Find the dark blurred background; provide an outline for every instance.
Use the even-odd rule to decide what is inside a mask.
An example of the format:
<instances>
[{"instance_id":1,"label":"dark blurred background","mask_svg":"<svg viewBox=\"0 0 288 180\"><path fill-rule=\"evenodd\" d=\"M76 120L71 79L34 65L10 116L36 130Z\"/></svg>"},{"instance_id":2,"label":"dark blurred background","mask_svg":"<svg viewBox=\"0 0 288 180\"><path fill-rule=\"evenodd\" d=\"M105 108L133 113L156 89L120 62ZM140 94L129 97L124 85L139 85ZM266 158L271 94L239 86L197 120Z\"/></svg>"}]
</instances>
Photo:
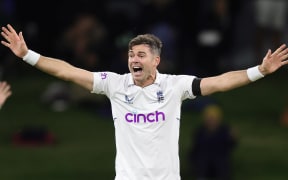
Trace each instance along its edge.
<instances>
[{"instance_id":1,"label":"dark blurred background","mask_svg":"<svg viewBox=\"0 0 288 180\"><path fill-rule=\"evenodd\" d=\"M1 0L1 25L11 24L19 31L23 31L26 40L30 48L36 50L41 53L66 59L77 65L94 70L100 70L107 69L119 72L127 72L126 61L127 43L131 37L141 33L153 33L159 36L164 44L161 69L166 72L195 74L200 76L213 75L229 70L243 68L259 63L268 48L274 49L286 41L287 15L287 2L283 0L255 0L251 1L245 0L201 0L191 2L187 1L165 0L112 0L92 2L87 0L77 1L39 1ZM6 48L1 48L1 65L7 73L11 73L19 64L10 59L11 54Z\"/></svg>"},{"instance_id":2,"label":"dark blurred background","mask_svg":"<svg viewBox=\"0 0 288 180\"><path fill-rule=\"evenodd\" d=\"M64 1L0 0L0 23L2 27L9 23L18 31L22 31L28 47L44 55L60 58L74 65L93 71L107 70L122 73L128 72L127 63L127 42L136 35L143 33L153 33L161 38L164 44L159 70L164 73L196 75L200 77L216 75L230 70L243 69L260 64L268 48L274 50L283 43L287 43L287 15L288 2L284 0L200 0L193 1L173 0L120 0L92 1L85 0ZM0 119L0 176L7 180L38 179L114 179L114 161L115 153L114 132L109 103L105 97L93 95L72 84L55 79L22 62L3 46L0 50L0 78L9 82L12 87L13 94L1 110ZM201 110L208 105L217 103L223 110L224 120L238 130L238 143L232 154L233 168L233 179L288 179L286 168L288 164L286 153L288 149L287 137L288 117L287 86L288 75L286 66L274 74L248 86L225 93L221 93L183 103L183 113L180 138L180 155L182 176L183 180L193 179L194 175L190 168L189 155L193 141L192 135L201 122Z\"/></svg>"}]
</instances>

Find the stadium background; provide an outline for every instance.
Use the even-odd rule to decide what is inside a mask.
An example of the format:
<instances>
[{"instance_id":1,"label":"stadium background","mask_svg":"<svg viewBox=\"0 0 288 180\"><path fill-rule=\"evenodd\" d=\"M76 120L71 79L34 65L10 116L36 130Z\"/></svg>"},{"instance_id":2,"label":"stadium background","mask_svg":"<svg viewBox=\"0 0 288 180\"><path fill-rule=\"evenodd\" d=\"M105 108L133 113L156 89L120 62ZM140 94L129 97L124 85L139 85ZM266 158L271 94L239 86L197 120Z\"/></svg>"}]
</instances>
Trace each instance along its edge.
<instances>
[{"instance_id":1,"label":"stadium background","mask_svg":"<svg viewBox=\"0 0 288 180\"><path fill-rule=\"evenodd\" d=\"M160 36L164 42L162 71L179 74L192 74L200 76L213 75L230 70L247 68L260 62L256 57L258 53L265 54L257 46L259 32L255 16L254 1L217 1L220 8L226 7L225 15L215 19L215 14L208 16L214 7L214 1L200 1L190 2L169 0L167 6L161 4L159 8L149 1L140 0L136 1L122 0L94 1L40 1L0 0L1 27L10 22L19 31L23 31L25 39L30 48L45 55L72 60L73 64L94 70L111 70L121 73L126 71L125 53L127 52L127 39L134 35L145 32L153 32ZM108 104L106 99L97 99L96 103L77 101L59 109L43 100L43 96L49 87L58 80L22 63L5 48L1 46L0 53L1 79L10 82L12 86L13 94L1 111L0 118L0 171L1 179L14 180L31 179L53 180L94 179L114 179L114 167L115 149L113 124ZM272 179L283 180L288 178L287 168L288 163L287 152L288 123L282 120L282 115L287 111L288 103L287 67L283 67L278 72L255 83L229 92L216 94L206 98L198 98L194 101L183 103L183 114L181 122L180 147L181 174L183 180L193 179L189 167L188 154L192 141L192 134L201 120L200 114L202 106L210 102L216 102L220 104L224 112L225 120L238 129L239 135L239 143L233 154L233 179L250 179L257 180ZM63 40L64 32L68 32L73 23L78 15L88 14L96 19L104 39L97 39L100 43L89 47L98 54L96 60L91 63L95 66L74 60L75 54L71 54L71 49L64 49ZM55 136L56 144L38 147L15 145L15 134L27 127L43 127ZM201 33L214 29L221 41L200 41ZM273 35L272 31L261 38L271 38L266 41L265 47L272 47ZM281 43L287 43L286 27L282 30ZM121 61L123 57L124 61L123 67Z\"/></svg>"}]
</instances>

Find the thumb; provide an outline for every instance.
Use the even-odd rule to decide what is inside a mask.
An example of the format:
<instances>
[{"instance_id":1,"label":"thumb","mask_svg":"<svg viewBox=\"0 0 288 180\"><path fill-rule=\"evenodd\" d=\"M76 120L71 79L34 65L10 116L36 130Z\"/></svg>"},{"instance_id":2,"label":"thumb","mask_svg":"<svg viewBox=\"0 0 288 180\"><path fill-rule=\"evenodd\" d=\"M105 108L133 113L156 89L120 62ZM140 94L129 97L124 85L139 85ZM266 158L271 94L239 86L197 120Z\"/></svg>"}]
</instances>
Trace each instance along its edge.
<instances>
[{"instance_id":1,"label":"thumb","mask_svg":"<svg viewBox=\"0 0 288 180\"><path fill-rule=\"evenodd\" d=\"M266 55L266 56L270 57L272 53L271 50L272 49L269 49Z\"/></svg>"},{"instance_id":2,"label":"thumb","mask_svg":"<svg viewBox=\"0 0 288 180\"><path fill-rule=\"evenodd\" d=\"M264 59L268 59L271 55L272 51L271 53L271 49L269 49L266 54L264 58Z\"/></svg>"},{"instance_id":3,"label":"thumb","mask_svg":"<svg viewBox=\"0 0 288 180\"><path fill-rule=\"evenodd\" d=\"M19 33L19 37L21 41L24 41L24 39L22 31L20 32Z\"/></svg>"}]
</instances>

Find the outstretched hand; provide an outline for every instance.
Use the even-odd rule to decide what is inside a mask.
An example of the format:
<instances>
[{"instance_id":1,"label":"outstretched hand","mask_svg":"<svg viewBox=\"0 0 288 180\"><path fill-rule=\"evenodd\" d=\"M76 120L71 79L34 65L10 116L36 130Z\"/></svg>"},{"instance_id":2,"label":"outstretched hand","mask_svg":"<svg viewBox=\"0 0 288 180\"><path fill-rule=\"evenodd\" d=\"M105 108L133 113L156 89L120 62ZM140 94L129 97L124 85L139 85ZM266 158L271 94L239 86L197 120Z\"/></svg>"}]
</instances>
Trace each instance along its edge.
<instances>
[{"instance_id":1,"label":"outstretched hand","mask_svg":"<svg viewBox=\"0 0 288 180\"><path fill-rule=\"evenodd\" d=\"M6 41L1 41L2 44L10 49L14 54L20 58L23 58L26 54L28 52L28 48L25 42L24 38L21 31L18 35L17 33L13 27L9 24L8 23L7 27L2 27L2 31L1 34Z\"/></svg>"},{"instance_id":2,"label":"outstretched hand","mask_svg":"<svg viewBox=\"0 0 288 180\"><path fill-rule=\"evenodd\" d=\"M288 64L288 49L285 44L282 44L281 46L272 53L270 49L269 49L264 58L261 65L259 67L260 72L264 75L266 75L274 72L284 65Z\"/></svg>"}]
</instances>

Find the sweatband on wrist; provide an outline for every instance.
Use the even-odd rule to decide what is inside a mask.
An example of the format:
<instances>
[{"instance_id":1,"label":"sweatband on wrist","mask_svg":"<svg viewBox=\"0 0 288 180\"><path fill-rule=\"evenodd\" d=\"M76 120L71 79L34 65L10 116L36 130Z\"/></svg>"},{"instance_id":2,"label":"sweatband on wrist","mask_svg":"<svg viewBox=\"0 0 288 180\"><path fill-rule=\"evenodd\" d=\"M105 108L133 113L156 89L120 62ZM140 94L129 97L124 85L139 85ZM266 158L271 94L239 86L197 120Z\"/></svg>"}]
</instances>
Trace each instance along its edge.
<instances>
[{"instance_id":1,"label":"sweatband on wrist","mask_svg":"<svg viewBox=\"0 0 288 180\"><path fill-rule=\"evenodd\" d=\"M254 81L255 81L264 77L264 76L259 70L259 64L258 66L252 67L247 69L247 73L249 80L253 82Z\"/></svg>"},{"instance_id":2,"label":"sweatband on wrist","mask_svg":"<svg viewBox=\"0 0 288 180\"><path fill-rule=\"evenodd\" d=\"M31 50L28 50L27 54L23 57L23 60L29 64L33 66L37 63L40 57L40 54L35 52Z\"/></svg>"}]
</instances>

